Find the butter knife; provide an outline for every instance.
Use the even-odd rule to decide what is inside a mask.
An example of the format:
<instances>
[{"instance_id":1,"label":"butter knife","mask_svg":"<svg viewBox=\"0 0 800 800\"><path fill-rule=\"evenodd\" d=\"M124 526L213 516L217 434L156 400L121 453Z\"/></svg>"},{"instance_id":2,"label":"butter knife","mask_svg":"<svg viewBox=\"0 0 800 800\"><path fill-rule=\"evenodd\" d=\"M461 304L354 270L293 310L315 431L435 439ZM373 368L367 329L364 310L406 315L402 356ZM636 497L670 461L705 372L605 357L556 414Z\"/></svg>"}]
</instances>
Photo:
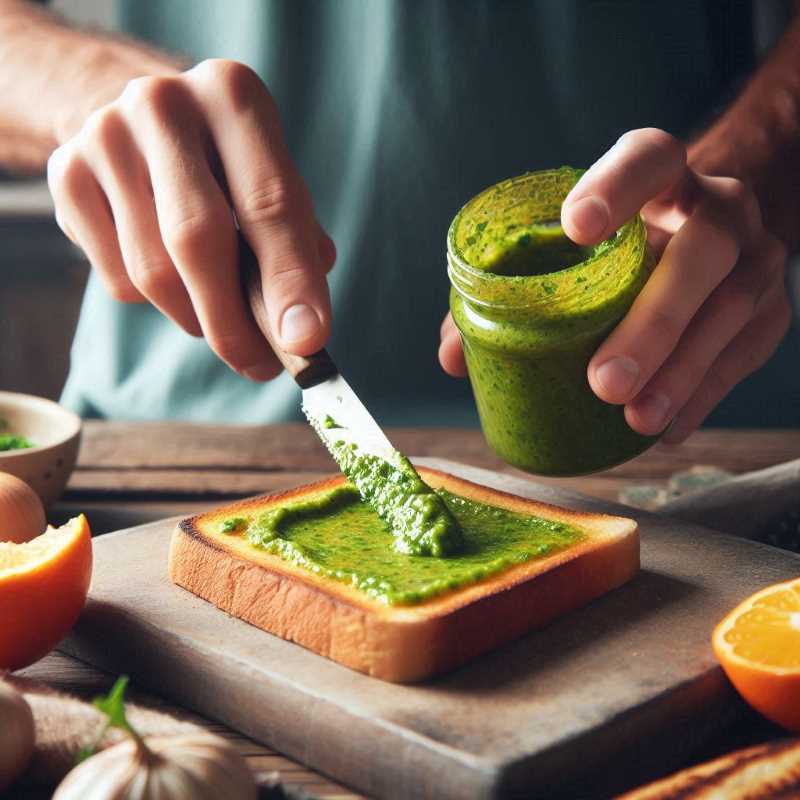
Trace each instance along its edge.
<instances>
[{"instance_id":1,"label":"butter knife","mask_svg":"<svg viewBox=\"0 0 800 800\"><path fill-rule=\"evenodd\" d=\"M288 353L282 349L272 332L263 298L260 268L254 253L247 242L239 236L239 262L245 294L256 323L286 370L302 390L302 408L317 433L334 456L336 447L342 441L353 444L363 453L394 463L396 451L377 423L341 374L327 350L322 349L311 355L303 357Z\"/></svg>"},{"instance_id":2,"label":"butter knife","mask_svg":"<svg viewBox=\"0 0 800 800\"><path fill-rule=\"evenodd\" d=\"M327 351L322 349L309 356L303 357L285 352L274 336L264 304L260 268L254 252L240 234L239 239L239 263L244 292L256 323L286 370L302 390L302 408L309 421L341 469L355 485L364 501L368 502L393 530L396 549L409 554L443 556L456 552L462 545L462 531L444 501L424 483L408 459L395 449L367 409L341 374Z\"/></svg>"}]
</instances>

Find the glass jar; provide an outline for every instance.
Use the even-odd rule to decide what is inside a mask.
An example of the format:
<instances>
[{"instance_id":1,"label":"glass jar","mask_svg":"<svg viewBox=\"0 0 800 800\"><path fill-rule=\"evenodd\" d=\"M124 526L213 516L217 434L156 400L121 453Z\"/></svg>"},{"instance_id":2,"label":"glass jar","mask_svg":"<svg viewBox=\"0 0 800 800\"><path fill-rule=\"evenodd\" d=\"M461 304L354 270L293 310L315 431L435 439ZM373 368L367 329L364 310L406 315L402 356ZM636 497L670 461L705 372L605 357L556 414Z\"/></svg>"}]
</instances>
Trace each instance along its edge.
<instances>
[{"instance_id":1,"label":"glass jar","mask_svg":"<svg viewBox=\"0 0 800 800\"><path fill-rule=\"evenodd\" d=\"M491 447L505 461L524 470L544 475L577 475L605 469L641 453L657 439L635 433L625 422L623 407L604 403L592 392L587 379L587 363L607 335L625 315L652 269L644 225L638 216L626 223L614 236L594 248L581 248L567 240L559 224L561 203L583 172L568 167L522 175L484 190L461 209L450 226L447 239L448 272L451 284L450 305L461 339L484 434Z\"/></svg>"}]
</instances>

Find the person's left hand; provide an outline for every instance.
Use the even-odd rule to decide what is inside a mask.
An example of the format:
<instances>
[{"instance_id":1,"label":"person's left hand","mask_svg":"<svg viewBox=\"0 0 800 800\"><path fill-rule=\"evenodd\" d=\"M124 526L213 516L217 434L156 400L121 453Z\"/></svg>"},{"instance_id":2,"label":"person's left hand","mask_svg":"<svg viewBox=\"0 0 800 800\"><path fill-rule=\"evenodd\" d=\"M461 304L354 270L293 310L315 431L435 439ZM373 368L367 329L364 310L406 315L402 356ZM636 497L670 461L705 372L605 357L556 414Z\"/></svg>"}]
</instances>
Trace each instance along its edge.
<instances>
[{"instance_id":1,"label":"person's left hand","mask_svg":"<svg viewBox=\"0 0 800 800\"><path fill-rule=\"evenodd\" d=\"M578 182L562 204L561 220L564 231L575 242L586 246L601 242L639 211L648 227L648 240L660 260L628 313L598 349L588 365L588 381L596 396L611 404L625 404L625 417L631 428L645 435L659 434L672 422L662 441L675 444L685 440L737 383L766 362L788 329L791 313L784 282L786 247L764 228L758 201L750 189L736 178L704 176L688 167L686 147L663 130L644 129L627 132ZM466 368L457 330L449 313L441 328L440 362L449 375L464 376Z\"/></svg>"}]
</instances>

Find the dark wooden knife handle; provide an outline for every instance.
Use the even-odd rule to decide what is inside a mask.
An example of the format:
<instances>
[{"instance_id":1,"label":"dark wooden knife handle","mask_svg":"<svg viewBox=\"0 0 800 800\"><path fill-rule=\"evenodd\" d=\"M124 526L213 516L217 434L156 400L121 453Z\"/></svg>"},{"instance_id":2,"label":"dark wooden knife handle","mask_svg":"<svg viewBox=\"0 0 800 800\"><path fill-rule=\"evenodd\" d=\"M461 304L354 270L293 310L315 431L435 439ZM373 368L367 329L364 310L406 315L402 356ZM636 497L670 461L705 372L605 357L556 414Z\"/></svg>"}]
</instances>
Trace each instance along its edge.
<instances>
[{"instance_id":1,"label":"dark wooden knife handle","mask_svg":"<svg viewBox=\"0 0 800 800\"><path fill-rule=\"evenodd\" d=\"M282 349L270 325L263 296L260 266L252 249L240 233L238 237L240 274L244 293L255 321L283 366L301 388L309 388L337 374L337 368L326 350L322 349L306 357L299 356L289 353Z\"/></svg>"}]
</instances>

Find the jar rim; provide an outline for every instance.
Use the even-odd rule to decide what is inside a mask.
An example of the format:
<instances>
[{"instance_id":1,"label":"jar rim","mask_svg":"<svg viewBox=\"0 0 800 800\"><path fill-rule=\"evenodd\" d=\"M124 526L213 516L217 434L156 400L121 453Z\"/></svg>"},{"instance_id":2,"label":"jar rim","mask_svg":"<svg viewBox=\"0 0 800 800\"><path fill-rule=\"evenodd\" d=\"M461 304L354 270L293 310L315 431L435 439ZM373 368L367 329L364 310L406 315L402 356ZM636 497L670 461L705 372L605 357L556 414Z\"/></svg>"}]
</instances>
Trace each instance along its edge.
<instances>
[{"instance_id":1,"label":"jar rim","mask_svg":"<svg viewBox=\"0 0 800 800\"><path fill-rule=\"evenodd\" d=\"M467 261L456 241L459 225L470 208L489 193L510 189L520 184L539 180L552 175L567 175L576 177L573 185L584 171L569 167L563 167L555 169L528 172L490 186L471 198L460 208L449 227L447 237L447 267L451 285L470 302L500 310L505 309L516 309L539 305L529 297L530 293L516 290L523 287L530 290L541 287L545 296L552 294L552 285L566 285L571 278L573 285L582 272L591 272L598 264L613 263L622 248L633 249L632 256L644 256L645 238L644 224L638 214L627 221L604 242L604 247L571 266L549 272L532 275L505 275L494 273L474 266ZM479 287L487 288L495 297L491 303L468 289ZM501 296L507 302L496 302ZM541 219L540 224L553 221Z\"/></svg>"}]
</instances>

